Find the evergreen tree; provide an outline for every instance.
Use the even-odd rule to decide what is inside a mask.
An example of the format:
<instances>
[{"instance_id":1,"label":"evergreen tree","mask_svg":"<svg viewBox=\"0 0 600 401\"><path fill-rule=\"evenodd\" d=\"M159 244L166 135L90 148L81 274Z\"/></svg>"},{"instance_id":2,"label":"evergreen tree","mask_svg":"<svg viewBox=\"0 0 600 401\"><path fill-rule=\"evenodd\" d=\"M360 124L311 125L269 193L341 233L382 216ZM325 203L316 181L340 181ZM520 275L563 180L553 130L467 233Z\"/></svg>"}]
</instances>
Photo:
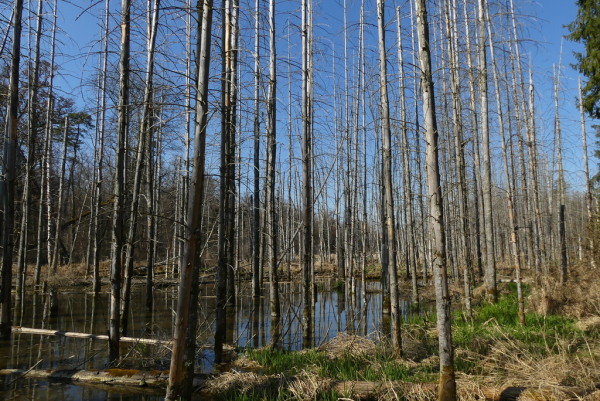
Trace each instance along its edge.
<instances>
[{"instance_id":1,"label":"evergreen tree","mask_svg":"<svg viewBox=\"0 0 600 401\"><path fill-rule=\"evenodd\" d=\"M584 52L574 52L578 64L572 66L589 79L583 88L583 105L586 112L593 118L600 118L600 54L597 49L600 49L600 3L596 0L577 0L577 4L579 8L575 21L567 26L571 33L567 37L574 41L584 44L585 48Z\"/></svg>"}]
</instances>

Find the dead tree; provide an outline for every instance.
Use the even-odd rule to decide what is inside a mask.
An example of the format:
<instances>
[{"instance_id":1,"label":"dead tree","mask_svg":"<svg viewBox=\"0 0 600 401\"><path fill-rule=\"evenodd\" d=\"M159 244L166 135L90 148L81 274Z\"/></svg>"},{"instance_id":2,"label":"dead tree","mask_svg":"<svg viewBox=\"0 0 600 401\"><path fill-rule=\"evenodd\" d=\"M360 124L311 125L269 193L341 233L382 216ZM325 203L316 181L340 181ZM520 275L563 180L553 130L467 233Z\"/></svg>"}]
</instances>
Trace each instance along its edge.
<instances>
[{"instance_id":1,"label":"dead tree","mask_svg":"<svg viewBox=\"0 0 600 401\"><path fill-rule=\"evenodd\" d=\"M21 51L20 47L22 26L23 0L15 0L14 7L13 45L12 50L9 86L9 93L7 117L7 129L4 142L4 155L2 167L2 175L3 179L0 183L0 200L4 215L2 221L2 263L0 288L1 292L0 301L0 339L6 340L10 339L12 322L11 303L13 250L14 244L14 221L16 182L16 163L18 132L19 72Z\"/></svg>"},{"instance_id":2,"label":"dead tree","mask_svg":"<svg viewBox=\"0 0 600 401\"><path fill-rule=\"evenodd\" d=\"M130 0L121 0L121 35L119 73L119 82L118 119L114 185L113 192L114 201L113 205L111 258L110 275L111 289L110 293L109 356L110 361L116 361L119 357L120 317L121 305L122 256L124 244L125 208L125 161L126 143L129 126L128 110L129 106L130 42L130 11L131 5Z\"/></svg>"},{"instance_id":3,"label":"dead tree","mask_svg":"<svg viewBox=\"0 0 600 401\"><path fill-rule=\"evenodd\" d=\"M380 105L382 137L382 155L383 159L382 174L382 183L384 194L383 198L384 202L383 208L385 218L386 242L382 243L383 252L388 254L388 270L391 311L392 339L397 354L402 354L402 345L399 304L399 292L397 274L397 258L396 223L394 205L394 193L392 175L391 133L387 87L387 75L385 39L385 9L383 0L377 0L379 65Z\"/></svg>"},{"instance_id":4,"label":"dead tree","mask_svg":"<svg viewBox=\"0 0 600 401\"><path fill-rule=\"evenodd\" d=\"M419 63L421 71L421 86L423 102L424 121L426 133L426 149L427 179L430 209L429 214L430 228L433 235L433 259L432 264L436 297L436 308L440 364L440 377L438 389L438 401L453 401L457 400L454 366L454 356L452 340L451 319L451 304L448 283L446 260L446 244L441 186L439 170L438 151L438 134L435 110L435 98L431 65L430 42L426 4L426 0L416 0L417 29L419 42Z\"/></svg>"},{"instance_id":5,"label":"dead tree","mask_svg":"<svg viewBox=\"0 0 600 401\"><path fill-rule=\"evenodd\" d=\"M184 381L185 362L184 357L189 346L188 336L194 340L190 343L195 344L195 330L189 330L190 313L196 313L195 308L191 308L192 292L192 287L198 274L202 248L202 225L205 179L204 175L205 167L206 127L208 116L208 85L210 62L210 52L213 4L211 0L198 0L198 15L197 78L195 130L195 148L193 172L191 177L187 215L188 224L185 231L184 253L182 259L174 333L173 346L166 400L176 400L186 392L191 392L190 380Z\"/></svg>"}]
</instances>

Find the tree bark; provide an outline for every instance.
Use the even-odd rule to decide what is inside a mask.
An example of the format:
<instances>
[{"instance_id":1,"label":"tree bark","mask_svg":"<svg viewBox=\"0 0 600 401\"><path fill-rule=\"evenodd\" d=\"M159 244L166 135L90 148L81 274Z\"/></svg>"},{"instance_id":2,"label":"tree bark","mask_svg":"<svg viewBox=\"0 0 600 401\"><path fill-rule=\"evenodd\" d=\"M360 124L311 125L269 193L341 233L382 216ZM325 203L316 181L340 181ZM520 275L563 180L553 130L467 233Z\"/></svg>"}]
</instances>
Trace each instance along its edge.
<instances>
[{"instance_id":1,"label":"tree bark","mask_svg":"<svg viewBox=\"0 0 600 401\"><path fill-rule=\"evenodd\" d=\"M269 42L270 46L269 65L269 86L267 108L267 159L266 163L267 173L266 179L267 195L267 218L269 222L267 236L268 242L269 258L271 325L271 345L275 347L279 346L281 333L280 320L280 305L278 284L278 267L279 263L278 246L278 223L276 214L275 183L277 152L276 97L277 80L276 71L275 14L275 0L269 0Z\"/></svg>"},{"instance_id":2,"label":"tree bark","mask_svg":"<svg viewBox=\"0 0 600 401\"><path fill-rule=\"evenodd\" d=\"M22 200L22 213L19 244L17 262L18 276L17 274L16 298L20 299L24 291L26 276L29 223L29 217L31 210L31 182L33 175L34 161L36 152L38 121L38 99L39 79L40 57L40 46L43 22L43 0L38 0L37 17L36 28L35 32L34 57L32 70L29 76L28 101L28 133L27 146L28 150Z\"/></svg>"},{"instance_id":3,"label":"tree bark","mask_svg":"<svg viewBox=\"0 0 600 401\"><path fill-rule=\"evenodd\" d=\"M385 21L384 0L377 0L378 31L380 103L382 138L382 155L383 159L382 174L382 183L384 194L384 206L386 236L387 244L384 244L384 248L388 253L389 262L388 266L392 332L392 342L396 352L400 355L402 354L401 319L399 305L399 292L397 274L397 256L396 227L392 175L391 133L387 87L387 66L385 42L385 31L384 27Z\"/></svg>"},{"instance_id":4,"label":"tree bark","mask_svg":"<svg viewBox=\"0 0 600 401\"><path fill-rule=\"evenodd\" d=\"M402 42L401 23L400 7L396 7L397 28L399 85L400 103L400 117L402 145L402 156L401 160L402 164L406 216L407 232L408 239L407 243L408 249L408 257L409 269L411 277L412 292L411 299L413 306L418 306L418 281L415 224L413 205L414 199L412 187L412 178L411 174L408 132L408 120L407 122L404 65Z\"/></svg>"},{"instance_id":5,"label":"tree bark","mask_svg":"<svg viewBox=\"0 0 600 401\"><path fill-rule=\"evenodd\" d=\"M129 128L128 111L129 107L130 31L130 11L131 5L130 0L121 0L121 39L120 48L119 81L118 120L114 186L113 190L114 202L112 224L112 238L110 275L111 289L110 293L109 358L110 362L116 362L119 357L119 344L120 328L122 261L124 242L125 206L125 157L127 136Z\"/></svg>"},{"instance_id":6,"label":"tree bark","mask_svg":"<svg viewBox=\"0 0 600 401\"><path fill-rule=\"evenodd\" d=\"M437 326L439 342L440 374L438 397L438 401L453 401L457 400L454 366L454 354L452 340L451 317L451 304L448 286L446 255L445 232L438 154L438 135L435 109L435 100L431 62L429 33L426 4L426 0L416 0L417 27L419 42L419 58L421 73L424 119L426 134L426 145L427 181L430 200L430 226L433 237L434 257L432 262L436 297Z\"/></svg>"},{"instance_id":7,"label":"tree bark","mask_svg":"<svg viewBox=\"0 0 600 401\"><path fill-rule=\"evenodd\" d=\"M509 219L511 228L510 233L510 244L512 260L517 286L518 309L517 311L520 325L525 325L525 318L524 303L521 279L521 271L522 269L520 255L520 249L518 239L518 222L514 198L514 187L510 174L505 127L504 122L504 113L500 93L500 86L493 42L492 37L491 24L487 24L487 28L494 85L496 89L495 94L498 113L498 122L502 143L502 155L504 163L504 171L506 187L506 193ZM486 9L486 19L488 18Z\"/></svg>"},{"instance_id":8,"label":"tree bark","mask_svg":"<svg viewBox=\"0 0 600 401\"><path fill-rule=\"evenodd\" d=\"M227 305L234 305L234 295L232 291L233 276L234 232L235 210L235 136L236 90L235 86L237 61L235 43L237 33L237 9L238 5L236 0L224 0L224 10L222 58L222 107L220 161L220 176L218 252L217 279L216 321L215 334L215 362L219 363L222 358L223 345L227 335L226 309Z\"/></svg>"},{"instance_id":9,"label":"tree bark","mask_svg":"<svg viewBox=\"0 0 600 401\"><path fill-rule=\"evenodd\" d=\"M93 239L92 252L93 278L93 291L96 295L101 289L101 280L99 268L100 262L100 244L101 240L99 232L99 220L100 210L102 203L102 185L104 173L103 167L104 157L104 140L106 116L106 108L107 98L106 94L107 80L108 56L108 44L109 40L108 35L109 29L110 7L110 0L105 0L105 16L103 30L103 47L101 73L99 92L100 92L99 111L97 127L96 160L96 180L94 184L94 188L95 194L92 215L92 223L93 227L92 232Z\"/></svg>"},{"instance_id":10,"label":"tree bark","mask_svg":"<svg viewBox=\"0 0 600 401\"><path fill-rule=\"evenodd\" d=\"M260 94L259 90L260 80L260 50L259 39L260 17L260 0L256 0L255 5L255 43L254 52L255 61L254 68L254 95L255 99L254 132L254 143L253 190L253 203L252 226L252 255L253 259L252 263L252 275L253 297L260 297L261 291L259 275L261 270L260 265L261 260L260 255L260 245L261 241L260 230L260 114Z\"/></svg>"},{"instance_id":11,"label":"tree bark","mask_svg":"<svg viewBox=\"0 0 600 401\"><path fill-rule=\"evenodd\" d=\"M496 270L493 215L492 194L491 159L489 127L488 75L487 70L486 39L486 25L485 10L488 4L483 0L478 0L478 11L479 45L478 53L479 67L480 113L481 117L479 126L482 137L483 159L483 205L485 220L485 241L486 247L485 278L488 298L494 302L497 302Z\"/></svg>"},{"instance_id":12,"label":"tree bark","mask_svg":"<svg viewBox=\"0 0 600 401\"><path fill-rule=\"evenodd\" d=\"M312 129L313 131L312 112L312 50L311 33L312 29L310 16L312 5L312 0L302 0L302 23L301 27L302 45L302 174L302 208L303 212L302 223L302 244L303 304L302 320L303 328L303 347L311 347L313 342L313 294L312 261L313 209L313 189L312 184L313 176L312 172L313 144Z\"/></svg>"},{"instance_id":13,"label":"tree bark","mask_svg":"<svg viewBox=\"0 0 600 401\"><path fill-rule=\"evenodd\" d=\"M146 161L150 152L149 148L152 147L152 132L154 128L152 118L154 90L153 86L154 64L155 48L160 6L160 0L154 0L154 7L151 6L151 0L149 0L148 9L149 17L145 87L143 102L143 112L137 148L137 154L130 211L130 219L126 245L124 280L122 294L121 321L121 334L125 335L127 330L131 292L131 283L133 271L134 255L140 199L141 188Z\"/></svg>"},{"instance_id":14,"label":"tree bark","mask_svg":"<svg viewBox=\"0 0 600 401\"><path fill-rule=\"evenodd\" d=\"M190 313L195 313L195 309L191 306L193 278L198 275L202 244L202 226L205 180L204 174L205 167L206 129L208 117L208 86L213 5L212 0L198 0L198 26L197 77L195 133L195 150L193 172L191 179L187 214L188 218L188 224L185 234L185 245L182 261L176 314L173 338L173 346L166 400L176 400L185 392L189 392L189 381L184 389L184 356L186 352L186 337L190 336L195 340L196 333L189 330Z\"/></svg>"},{"instance_id":15,"label":"tree bark","mask_svg":"<svg viewBox=\"0 0 600 401\"><path fill-rule=\"evenodd\" d=\"M21 51L20 47L22 26L23 0L14 0L14 28L9 87L9 93L7 117L8 117L6 134L4 142L4 155L2 169L3 180L0 184L0 200L4 215L2 221L2 256L0 309L0 339L5 340L10 339L11 334L12 318L11 305L14 234L16 178L16 161L18 134L19 72Z\"/></svg>"},{"instance_id":16,"label":"tree bark","mask_svg":"<svg viewBox=\"0 0 600 401\"><path fill-rule=\"evenodd\" d=\"M581 126L582 144L584 167L584 175L586 182L586 190L585 197L587 216L587 222L588 226L593 223L592 192L589 169L587 142L587 138L585 116L583 105L582 90L581 77L579 77L578 82L579 105ZM590 263L593 268L596 268L596 262L594 256L595 243L593 235L589 235L589 253Z\"/></svg>"},{"instance_id":17,"label":"tree bark","mask_svg":"<svg viewBox=\"0 0 600 401\"><path fill-rule=\"evenodd\" d=\"M64 191L63 190L65 176L67 153L67 148L69 124L69 118L68 116L64 118L63 137L63 142L61 158L61 165L59 177L57 208L57 215L55 225L55 231L54 246L50 263L51 269L53 274L57 272L57 268L59 263L60 254L59 253L59 247L62 243L61 235L62 231L62 216Z\"/></svg>"},{"instance_id":18,"label":"tree bark","mask_svg":"<svg viewBox=\"0 0 600 401\"><path fill-rule=\"evenodd\" d=\"M559 111L560 72L560 64L556 66L555 83L555 137L557 152L558 176L558 198L559 202L558 209L558 227L560 250L560 279L561 283L566 283L568 276L567 249L566 241L565 220L565 215L566 201L564 172L562 152L562 134ZM562 47L561 49L561 57L562 55Z\"/></svg>"}]
</instances>

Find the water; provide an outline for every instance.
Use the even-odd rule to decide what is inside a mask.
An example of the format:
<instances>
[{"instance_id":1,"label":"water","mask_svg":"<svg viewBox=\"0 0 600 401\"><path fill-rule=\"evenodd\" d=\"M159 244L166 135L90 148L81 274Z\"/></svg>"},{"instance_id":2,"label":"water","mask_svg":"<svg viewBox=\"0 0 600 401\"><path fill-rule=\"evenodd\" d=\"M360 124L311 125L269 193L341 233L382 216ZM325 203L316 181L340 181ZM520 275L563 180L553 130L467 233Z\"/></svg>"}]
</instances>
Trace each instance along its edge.
<instances>
[{"instance_id":1,"label":"water","mask_svg":"<svg viewBox=\"0 0 600 401\"><path fill-rule=\"evenodd\" d=\"M9 343L0 343L0 368L28 369L35 365L37 369L104 369L108 367L108 346L106 341L15 333ZM355 297L333 290L333 280L319 281L315 306L314 345L318 345L344 331L365 335L390 331L381 322L381 294L379 282L367 282L366 302L362 299L360 283ZM97 296L86 292L64 292L58 294L58 314L43 321L46 297L38 294L28 293L22 302L15 307L14 324L18 326L97 334L108 334L109 293L102 293ZM123 388L96 388L24 379L15 380L15 376L0 376L0 399L7 400L163 400L160 394L127 393ZM241 347L262 347L270 342L270 313L267 295L254 305L249 285L242 283L236 308L228 314L228 343ZM141 286L133 288L128 337L171 339L177 290L174 286L156 290L153 309L149 312L145 306L145 289ZM285 349L296 350L302 348L302 293L299 283L281 283L282 344ZM199 319L198 342L207 346L197 354L198 370L207 373L213 370L212 353L210 348L213 338L215 299L214 285L202 285L198 307ZM126 368L168 370L170 352L165 346L122 344L121 355L128 355L121 367ZM406 318L407 305L404 301L402 309Z\"/></svg>"}]
</instances>

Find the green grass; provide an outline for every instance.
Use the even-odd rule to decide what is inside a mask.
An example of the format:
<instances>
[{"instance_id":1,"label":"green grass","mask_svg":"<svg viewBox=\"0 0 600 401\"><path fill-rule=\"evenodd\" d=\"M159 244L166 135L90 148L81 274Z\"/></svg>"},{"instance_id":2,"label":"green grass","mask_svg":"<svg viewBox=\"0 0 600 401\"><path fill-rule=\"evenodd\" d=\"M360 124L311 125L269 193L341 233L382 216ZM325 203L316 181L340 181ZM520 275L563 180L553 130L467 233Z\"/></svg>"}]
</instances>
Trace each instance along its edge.
<instances>
[{"instance_id":1,"label":"green grass","mask_svg":"<svg viewBox=\"0 0 600 401\"><path fill-rule=\"evenodd\" d=\"M538 355L549 355L557 352L563 339L582 335L575 325L574 320L560 315L552 315L544 316L532 313L526 313L526 326L521 326L518 321L516 285L511 283L508 287L509 292L500 298L496 304L486 303L474 309L473 320L468 319L461 313L455 313L453 324L453 339L455 348L463 348L475 353L486 355L497 340L502 339L518 342L523 352ZM469 373L477 373L476 367L472 362L456 359L457 370ZM525 297L530 288L524 286Z\"/></svg>"},{"instance_id":2,"label":"green grass","mask_svg":"<svg viewBox=\"0 0 600 401\"><path fill-rule=\"evenodd\" d=\"M470 351L470 358L461 357L464 353L458 352L455 361L455 370L471 374L482 373L476 354L482 358L491 351L494 344L502 340L512 341L519 345L522 352L534 355L549 355L564 351L565 338L569 344L577 344L575 340L583 338L583 334L576 328L573 320L563 316L555 315L543 316L531 313L527 314L525 327L518 324L516 286L508 285L508 292L499 299L496 304L486 303L475 308L472 319L467 317L462 311L456 311L453 320L453 341L456 349L464 349ZM394 357L385 347L380 347L375 353L361 356L344 355L336 358L329 357L325 352L313 349L298 352L270 349L250 349L246 351L247 357L263 366L262 373L269 375L280 374L287 376L296 376L303 372L309 372L324 378L343 381L351 380L382 381L432 382L436 380L439 372L437 366L424 364L410 367ZM224 400L246 401L263 400L287 400L292 396L284 388L279 388L276 394L267 394L263 393L236 395L232 394L227 398L218 398ZM407 326L419 327L435 325L435 313L423 315L412 315ZM423 335L425 357L437 354L437 340ZM325 392L316 399L324 401L337 400L338 396L335 392ZM529 291L528 287L524 286L525 297ZM577 345L574 345L572 352L577 352Z\"/></svg>"},{"instance_id":3,"label":"green grass","mask_svg":"<svg viewBox=\"0 0 600 401\"><path fill-rule=\"evenodd\" d=\"M526 314L526 326L521 326L518 320L516 286L512 283L509 287L509 293L501 297L496 304L487 303L475 309L472 323L460 313L456 313L453 326L455 346L469 346L478 338L487 338L497 334L499 327L503 333L513 339L536 345L552 345L545 343L550 339L570 335L578 331L575 327L574 320L560 315L554 315L544 316L532 313ZM525 294L529 289L524 286Z\"/></svg>"},{"instance_id":4,"label":"green grass","mask_svg":"<svg viewBox=\"0 0 600 401\"><path fill-rule=\"evenodd\" d=\"M336 280L333 285L333 290L339 293L343 293L345 289L345 281L343 280Z\"/></svg>"},{"instance_id":5,"label":"green grass","mask_svg":"<svg viewBox=\"0 0 600 401\"><path fill-rule=\"evenodd\" d=\"M372 381L395 380L419 382L431 381L431 372L421 369L410 368L384 352L378 352L373 355L353 356L348 354L337 358L329 358L325 352L316 350L307 350L303 352L284 351L265 348L266 349L251 349L246 352L247 357L259 363L263 368L263 374L282 374L290 376L296 375L303 371L308 371L317 374L321 377L344 381L356 380L361 381Z\"/></svg>"}]
</instances>

